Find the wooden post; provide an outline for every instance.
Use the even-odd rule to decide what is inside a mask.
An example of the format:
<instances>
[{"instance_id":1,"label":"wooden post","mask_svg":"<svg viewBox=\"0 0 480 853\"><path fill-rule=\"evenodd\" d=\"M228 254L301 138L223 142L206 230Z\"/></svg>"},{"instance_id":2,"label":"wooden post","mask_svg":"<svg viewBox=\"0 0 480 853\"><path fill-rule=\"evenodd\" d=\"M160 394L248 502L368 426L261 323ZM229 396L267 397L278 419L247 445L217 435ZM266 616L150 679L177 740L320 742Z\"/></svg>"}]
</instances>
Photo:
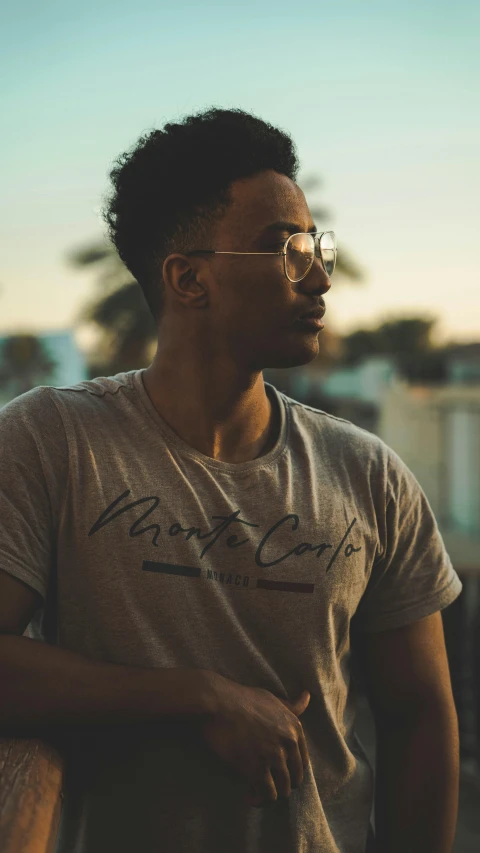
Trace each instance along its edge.
<instances>
[{"instance_id":1,"label":"wooden post","mask_svg":"<svg viewBox=\"0 0 480 853\"><path fill-rule=\"evenodd\" d=\"M60 751L53 743L42 739L17 737L0 737L0 853L54 853L61 811L64 761Z\"/></svg>"}]
</instances>

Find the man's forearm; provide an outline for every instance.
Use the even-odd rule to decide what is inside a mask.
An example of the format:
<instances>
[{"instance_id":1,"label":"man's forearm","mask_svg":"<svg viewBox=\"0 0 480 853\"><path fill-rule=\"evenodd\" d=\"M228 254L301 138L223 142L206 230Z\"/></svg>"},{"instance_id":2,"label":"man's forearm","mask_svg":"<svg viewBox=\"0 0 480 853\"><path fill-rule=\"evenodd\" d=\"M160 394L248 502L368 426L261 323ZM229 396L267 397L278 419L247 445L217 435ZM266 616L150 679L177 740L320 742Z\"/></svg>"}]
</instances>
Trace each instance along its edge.
<instances>
[{"instance_id":1,"label":"man's forearm","mask_svg":"<svg viewBox=\"0 0 480 853\"><path fill-rule=\"evenodd\" d=\"M90 724L94 725L155 722L171 720L194 720L214 710L214 673L203 669L133 667L95 661L74 652L24 637L0 635L0 733L3 737L11 732L19 735L24 731L39 728Z\"/></svg>"},{"instance_id":2,"label":"man's forearm","mask_svg":"<svg viewBox=\"0 0 480 853\"><path fill-rule=\"evenodd\" d=\"M452 853L458 812L459 770L459 740L457 715L454 706L439 707L418 714L409 724L377 724L375 807L376 852L381 853Z\"/></svg>"}]
</instances>

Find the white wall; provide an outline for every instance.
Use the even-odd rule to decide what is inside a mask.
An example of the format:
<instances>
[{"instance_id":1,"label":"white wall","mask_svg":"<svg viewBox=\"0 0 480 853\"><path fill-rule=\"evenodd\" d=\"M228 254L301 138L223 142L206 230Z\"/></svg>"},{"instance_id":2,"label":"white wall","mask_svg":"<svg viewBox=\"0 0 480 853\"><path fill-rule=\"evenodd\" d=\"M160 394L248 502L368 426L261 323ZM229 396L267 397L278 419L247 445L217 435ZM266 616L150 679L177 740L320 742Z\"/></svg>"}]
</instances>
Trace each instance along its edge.
<instances>
[{"instance_id":1,"label":"white wall","mask_svg":"<svg viewBox=\"0 0 480 853\"><path fill-rule=\"evenodd\" d=\"M480 536L480 386L444 386L440 388L427 387L417 388L399 384L387 389L381 406L378 431L382 439L398 453L414 474L425 492L440 525L447 529Z\"/></svg>"}]
</instances>

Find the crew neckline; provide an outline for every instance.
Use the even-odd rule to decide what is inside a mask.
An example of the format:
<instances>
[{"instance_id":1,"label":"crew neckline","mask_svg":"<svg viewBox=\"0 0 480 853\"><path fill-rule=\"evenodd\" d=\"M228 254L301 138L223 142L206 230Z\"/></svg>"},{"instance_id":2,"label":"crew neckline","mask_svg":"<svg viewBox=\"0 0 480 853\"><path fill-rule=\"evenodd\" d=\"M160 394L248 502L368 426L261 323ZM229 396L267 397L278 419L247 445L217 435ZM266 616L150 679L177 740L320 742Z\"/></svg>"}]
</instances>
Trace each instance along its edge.
<instances>
[{"instance_id":1,"label":"crew neckline","mask_svg":"<svg viewBox=\"0 0 480 853\"><path fill-rule=\"evenodd\" d=\"M230 474L248 472L268 466L277 461L278 457L284 452L287 443L288 421L288 412L284 398L273 385L264 381L266 392L273 405L275 405L280 416L280 427L276 442L269 452L254 459L238 463L233 463L214 459L202 453L185 442L167 423L159 413L153 404L146 390L143 380L143 374L146 368L131 372L133 387L143 407L150 418L160 430L167 442L175 447L178 452L191 457L205 465L218 471Z\"/></svg>"}]
</instances>

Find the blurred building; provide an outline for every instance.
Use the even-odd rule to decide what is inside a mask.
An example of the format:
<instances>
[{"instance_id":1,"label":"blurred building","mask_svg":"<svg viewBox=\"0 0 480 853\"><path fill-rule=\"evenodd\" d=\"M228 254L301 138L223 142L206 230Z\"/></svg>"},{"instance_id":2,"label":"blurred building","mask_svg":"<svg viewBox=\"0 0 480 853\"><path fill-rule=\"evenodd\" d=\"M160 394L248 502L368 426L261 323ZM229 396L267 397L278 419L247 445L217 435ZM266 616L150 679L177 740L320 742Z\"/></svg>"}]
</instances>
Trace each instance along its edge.
<instances>
[{"instance_id":1,"label":"blurred building","mask_svg":"<svg viewBox=\"0 0 480 853\"><path fill-rule=\"evenodd\" d=\"M465 385L454 383L437 387L423 387L397 383L385 389L380 410L378 432L382 439L398 453L415 474L425 490L440 525L445 533L456 534L464 539L480 537L480 383ZM480 551L472 559L480 567Z\"/></svg>"},{"instance_id":2,"label":"blurred building","mask_svg":"<svg viewBox=\"0 0 480 853\"><path fill-rule=\"evenodd\" d=\"M471 344L458 345L450 350L447 370L448 380L453 383L458 384L480 383L480 343L469 343Z\"/></svg>"},{"instance_id":3,"label":"blurred building","mask_svg":"<svg viewBox=\"0 0 480 853\"><path fill-rule=\"evenodd\" d=\"M40 385L59 386L75 384L88 378L86 360L76 341L72 330L51 332L39 332L35 335L41 342L43 347L54 363L53 369L43 376L37 375L32 388ZM0 388L0 408L20 393L18 387L14 370L12 370L11 381ZM0 336L0 368L4 343L8 340L8 335Z\"/></svg>"},{"instance_id":4,"label":"blurred building","mask_svg":"<svg viewBox=\"0 0 480 853\"><path fill-rule=\"evenodd\" d=\"M379 407L381 406L385 391L396 377L397 373L392 359L384 356L371 356L357 365L350 367L339 367L329 373L322 385L322 390L324 394L333 399L348 399L371 403Z\"/></svg>"}]
</instances>

